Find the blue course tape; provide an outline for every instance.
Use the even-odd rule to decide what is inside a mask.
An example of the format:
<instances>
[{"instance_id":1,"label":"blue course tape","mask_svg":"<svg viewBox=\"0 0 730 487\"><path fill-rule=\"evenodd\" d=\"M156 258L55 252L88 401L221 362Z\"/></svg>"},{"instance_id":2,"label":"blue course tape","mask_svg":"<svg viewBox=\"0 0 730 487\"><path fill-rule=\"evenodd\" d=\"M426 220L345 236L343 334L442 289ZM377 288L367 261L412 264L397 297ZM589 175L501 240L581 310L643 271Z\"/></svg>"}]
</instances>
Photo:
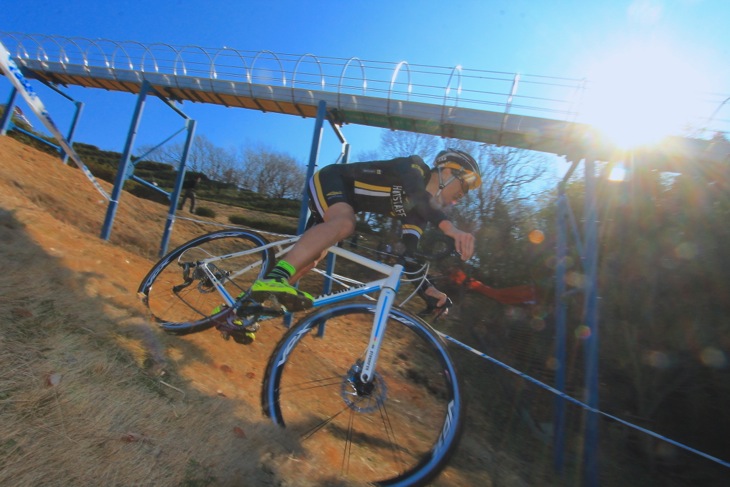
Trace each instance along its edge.
<instances>
[{"instance_id":1,"label":"blue course tape","mask_svg":"<svg viewBox=\"0 0 730 487\"><path fill-rule=\"evenodd\" d=\"M730 468L730 462L720 459L649 430L594 408L514 368L449 336L437 331L441 337L485 359L503 368L536 385L545 389L562 398L591 412L599 414L605 417L641 432L658 439L705 458L726 467Z\"/></svg>"}]
</instances>

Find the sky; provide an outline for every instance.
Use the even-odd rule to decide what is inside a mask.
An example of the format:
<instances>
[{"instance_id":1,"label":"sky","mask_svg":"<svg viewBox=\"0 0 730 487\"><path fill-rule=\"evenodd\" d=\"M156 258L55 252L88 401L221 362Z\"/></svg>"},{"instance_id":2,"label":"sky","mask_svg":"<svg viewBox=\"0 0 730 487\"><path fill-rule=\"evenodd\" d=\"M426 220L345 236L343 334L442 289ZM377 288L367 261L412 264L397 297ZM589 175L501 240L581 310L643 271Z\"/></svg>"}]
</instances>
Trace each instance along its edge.
<instances>
[{"instance_id":1,"label":"sky","mask_svg":"<svg viewBox=\"0 0 730 487\"><path fill-rule=\"evenodd\" d=\"M595 97L586 102L597 111L614 112L602 122L634 135L639 131L630 121L645 127L668 119L682 107L678 100L670 109L664 100L678 90L730 94L730 0L549 0L398 0L338 1L280 0L261 1L223 0L194 1L176 0L105 2L85 0L62 2L41 0L5 1L0 16L0 31L183 45L302 54L443 66L591 80L608 89L620 89L622 100L640 86L658 96L648 118L626 116L625 109L619 108L615 94L597 90ZM261 144L307 162L312 141L315 120L243 109L185 103L181 108L198 122L197 131L219 146L232 149ZM74 139L108 150L123 151L137 96L71 86L66 93L85 104ZM348 125L342 130L352 147L353 158L378 149L382 129ZM74 111L66 100L35 82L34 87L60 127L67 127ZM136 144L157 144L170 134L170 129L160 129L152 115L141 122ZM334 135L325 129L320 164L335 162L340 146ZM10 84L0 80L0 103L10 92ZM644 87L638 80L640 72L657 76Z\"/></svg>"}]
</instances>

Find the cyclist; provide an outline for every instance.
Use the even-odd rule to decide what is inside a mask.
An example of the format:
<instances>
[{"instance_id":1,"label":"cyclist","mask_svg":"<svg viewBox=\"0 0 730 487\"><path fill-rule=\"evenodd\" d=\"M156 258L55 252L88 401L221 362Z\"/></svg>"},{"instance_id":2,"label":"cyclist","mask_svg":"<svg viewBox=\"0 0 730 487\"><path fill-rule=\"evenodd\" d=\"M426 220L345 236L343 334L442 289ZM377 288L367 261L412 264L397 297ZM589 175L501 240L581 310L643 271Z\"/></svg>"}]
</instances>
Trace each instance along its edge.
<instances>
[{"instance_id":1,"label":"cyclist","mask_svg":"<svg viewBox=\"0 0 730 487\"><path fill-rule=\"evenodd\" d=\"M448 218L442 209L458 202L469 190L478 188L482 183L478 165L472 156L465 152L449 148L438 153L431 169L417 154L389 160L330 165L315 173L309 183L310 207L316 224L303 233L301 238L264 278L256 281L251 288L252 296L259 301L273 296L291 312L311 308L313 296L292 286L305 273L313 268L331 246L349 237L355 230L356 212L369 212L393 216L402 221L402 239L407 255L415 251L426 224L430 222L454 240L456 249L464 262L474 254L474 235L458 229ZM443 307L448 297L427 281L421 293L436 301L436 307Z\"/></svg>"}]
</instances>

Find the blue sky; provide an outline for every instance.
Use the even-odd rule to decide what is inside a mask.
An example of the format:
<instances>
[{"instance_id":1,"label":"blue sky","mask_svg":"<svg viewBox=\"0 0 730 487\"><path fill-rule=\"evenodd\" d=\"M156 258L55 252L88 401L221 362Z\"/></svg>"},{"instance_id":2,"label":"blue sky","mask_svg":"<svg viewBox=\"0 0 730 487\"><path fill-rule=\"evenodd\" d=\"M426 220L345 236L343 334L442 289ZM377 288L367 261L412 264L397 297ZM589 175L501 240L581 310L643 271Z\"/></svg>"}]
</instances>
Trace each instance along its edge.
<instances>
[{"instance_id":1,"label":"blue sky","mask_svg":"<svg viewBox=\"0 0 730 487\"><path fill-rule=\"evenodd\" d=\"M730 41L727 26L730 15L730 2L723 0L645 0L577 1L499 0L327 1L287 0L262 2L210 0L206 2L178 0L107 2L80 0L69 2L26 0L22 2L5 2L0 20L0 31L137 41L147 43L187 44L215 48L223 47L336 57L446 66L572 78L591 78L610 62L628 59L637 46L658 46L674 71L668 70L664 80L675 78L677 70L692 74L691 81L698 89L730 94ZM308 158L314 124L311 119L187 103L182 109L198 120L198 134L204 134L217 145L231 148L260 143L290 154L303 162ZM135 96L71 87L68 94L86 103L75 140L93 144L107 150L122 151L134 108ZM358 153L377 149L380 130L347 125L344 129L356 160ZM61 128L71 116L67 102L35 85L40 95ZM170 132L158 130L151 118L142 122L137 144L157 143ZM333 134L325 132L322 163L337 156L339 146ZM624 64L619 70L628 90L632 89L633 72L642 66ZM0 82L0 89L9 94L10 84ZM611 78L607 84L620 84Z\"/></svg>"}]
</instances>

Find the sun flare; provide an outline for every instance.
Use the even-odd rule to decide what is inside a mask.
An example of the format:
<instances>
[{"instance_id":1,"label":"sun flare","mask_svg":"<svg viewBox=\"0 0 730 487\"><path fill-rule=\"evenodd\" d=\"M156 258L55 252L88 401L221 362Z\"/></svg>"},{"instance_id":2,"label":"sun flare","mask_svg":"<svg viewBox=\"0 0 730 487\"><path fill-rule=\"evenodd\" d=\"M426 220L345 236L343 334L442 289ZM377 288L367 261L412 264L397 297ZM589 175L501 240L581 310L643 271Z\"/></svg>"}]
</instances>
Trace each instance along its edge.
<instances>
[{"instance_id":1,"label":"sun flare","mask_svg":"<svg viewBox=\"0 0 730 487\"><path fill-rule=\"evenodd\" d=\"M650 46L636 43L595 59L595 64L591 70L581 107L581 121L593 125L607 138L621 147L626 149L656 143L667 136L684 134L703 114L700 98L705 80L700 71L689 59L681 57L678 52L667 46Z\"/></svg>"}]
</instances>

